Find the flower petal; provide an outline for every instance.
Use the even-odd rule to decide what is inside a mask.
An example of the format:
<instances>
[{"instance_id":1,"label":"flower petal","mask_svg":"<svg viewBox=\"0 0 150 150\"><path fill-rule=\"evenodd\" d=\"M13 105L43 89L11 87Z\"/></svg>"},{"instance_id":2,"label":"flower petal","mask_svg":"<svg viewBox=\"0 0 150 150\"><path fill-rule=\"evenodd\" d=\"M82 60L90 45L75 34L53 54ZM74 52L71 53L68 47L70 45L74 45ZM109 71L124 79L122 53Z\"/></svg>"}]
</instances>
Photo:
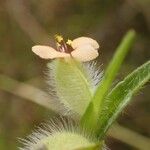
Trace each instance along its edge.
<instances>
[{"instance_id":1,"label":"flower petal","mask_svg":"<svg viewBox=\"0 0 150 150\"><path fill-rule=\"evenodd\" d=\"M56 51L56 50L51 47L47 46L39 45L35 45L37 46L33 46L32 49L33 52L40 57L44 59L50 59L57 58L70 57L70 55L66 53Z\"/></svg>"},{"instance_id":2,"label":"flower petal","mask_svg":"<svg viewBox=\"0 0 150 150\"><path fill-rule=\"evenodd\" d=\"M82 45L76 49L73 51L72 51L71 55L76 59L83 62L89 61L94 59L99 55L97 50L95 49L90 45Z\"/></svg>"},{"instance_id":3,"label":"flower petal","mask_svg":"<svg viewBox=\"0 0 150 150\"><path fill-rule=\"evenodd\" d=\"M93 39L88 37L81 37L74 39L72 42L72 47L75 49L81 46L82 45L86 45L87 44L92 45L94 49L98 49L99 47L99 45L96 40Z\"/></svg>"}]
</instances>

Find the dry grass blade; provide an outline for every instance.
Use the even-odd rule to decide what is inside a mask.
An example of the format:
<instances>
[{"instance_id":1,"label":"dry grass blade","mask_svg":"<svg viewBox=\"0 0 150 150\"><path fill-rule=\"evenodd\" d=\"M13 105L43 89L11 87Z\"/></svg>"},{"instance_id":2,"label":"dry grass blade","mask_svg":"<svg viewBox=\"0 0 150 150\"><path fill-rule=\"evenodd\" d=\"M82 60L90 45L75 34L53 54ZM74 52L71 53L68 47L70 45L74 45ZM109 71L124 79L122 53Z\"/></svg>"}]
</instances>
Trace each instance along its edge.
<instances>
[{"instance_id":1,"label":"dry grass blade","mask_svg":"<svg viewBox=\"0 0 150 150\"><path fill-rule=\"evenodd\" d=\"M57 107L57 104L51 101L49 95L44 92L41 90L28 84L22 83L11 78L1 74L0 77L0 90L3 90L10 93L23 98L30 101L40 105L44 107L49 109L58 113L60 110L58 105Z\"/></svg>"}]
</instances>

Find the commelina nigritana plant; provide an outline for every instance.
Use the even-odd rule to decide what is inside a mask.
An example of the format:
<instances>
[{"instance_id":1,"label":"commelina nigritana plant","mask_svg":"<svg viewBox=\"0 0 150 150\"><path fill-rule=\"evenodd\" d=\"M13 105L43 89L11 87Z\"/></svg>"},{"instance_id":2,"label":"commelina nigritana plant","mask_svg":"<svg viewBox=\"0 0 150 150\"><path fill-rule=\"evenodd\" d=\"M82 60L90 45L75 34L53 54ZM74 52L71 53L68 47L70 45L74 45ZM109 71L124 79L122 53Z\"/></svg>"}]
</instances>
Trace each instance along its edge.
<instances>
[{"instance_id":1,"label":"commelina nigritana plant","mask_svg":"<svg viewBox=\"0 0 150 150\"><path fill-rule=\"evenodd\" d=\"M99 44L94 39L87 37L81 37L65 42L62 36L56 36L56 49L49 46L37 45L32 47L32 51L37 55L44 59L48 59L52 60L48 63L47 80L49 85L50 99L59 109L60 111L60 117L52 119L47 125L44 125L35 132L29 136L26 140L22 140L25 146L19 149L26 150L96 150L103 150L107 149L104 141L107 131L109 128L132 97L150 78L150 61L149 61L138 68L113 87L111 87L113 81L123 61L135 38L135 32L131 29L125 36L116 51L116 52L105 71L102 78L101 69L97 69L96 63L93 61L98 55Z\"/></svg>"}]
</instances>

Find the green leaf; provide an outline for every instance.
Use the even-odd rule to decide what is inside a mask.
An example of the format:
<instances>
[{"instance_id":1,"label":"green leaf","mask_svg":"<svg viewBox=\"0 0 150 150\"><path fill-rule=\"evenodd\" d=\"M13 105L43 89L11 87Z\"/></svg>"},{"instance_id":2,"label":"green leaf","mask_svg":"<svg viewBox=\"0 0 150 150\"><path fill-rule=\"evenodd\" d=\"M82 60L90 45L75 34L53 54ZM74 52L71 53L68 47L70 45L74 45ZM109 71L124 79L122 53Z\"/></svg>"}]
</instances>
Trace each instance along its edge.
<instances>
[{"instance_id":1,"label":"green leaf","mask_svg":"<svg viewBox=\"0 0 150 150\"><path fill-rule=\"evenodd\" d=\"M102 106L104 98L107 94L112 83L117 74L118 70L119 70L122 63L129 50L132 45L135 38L135 32L132 30L130 30L125 36L122 41L118 48L117 48L116 52L113 57L111 61L108 66L104 75L104 77L101 83L98 87L92 100L92 101L86 111L83 117L82 116L81 124L85 125L90 128L92 128L91 127L96 129L95 127L97 123Z\"/></svg>"},{"instance_id":2,"label":"green leaf","mask_svg":"<svg viewBox=\"0 0 150 150\"><path fill-rule=\"evenodd\" d=\"M92 87L89 80L88 76L82 64L72 59L58 59L53 62L49 64L49 67L53 69L50 70L52 70L53 78L55 86L55 90L57 91L57 94L61 102L62 103L70 110L72 110L81 116L85 111L91 100L92 96Z\"/></svg>"},{"instance_id":3,"label":"green leaf","mask_svg":"<svg viewBox=\"0 0 150 150\"><path fill-rule=\"evenodd\" d=\"M103 137L110 126L115 120L119 114L128 103L131 99L133 95L134 94L138 91L139 91L142 86L150 79L150 61L148 61L148 62L142 65L142 66L138 68L130 74L122 81L115 86L105 99L104 103L103 104L103 109L100 115L100 118L98 123L99 129L99 133L97 134L101 137Z\"/></svg>"}]
</instances>

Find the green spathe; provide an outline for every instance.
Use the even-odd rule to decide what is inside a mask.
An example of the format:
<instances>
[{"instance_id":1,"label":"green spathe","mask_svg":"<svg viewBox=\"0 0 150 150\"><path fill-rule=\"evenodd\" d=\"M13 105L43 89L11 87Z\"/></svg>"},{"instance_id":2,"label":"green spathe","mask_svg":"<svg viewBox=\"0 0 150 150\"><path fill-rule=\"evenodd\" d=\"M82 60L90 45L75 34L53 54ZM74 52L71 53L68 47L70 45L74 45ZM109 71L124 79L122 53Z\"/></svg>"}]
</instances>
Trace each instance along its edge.
<instances>
[{"instance_id":1,"label":"green spathe","mask_svg":"<svg viewBox=\"0 0 150 150\"><path fill-rule=\"evenodd\" d=\"M54 150L83 150L98 150L98 149L100 150L100 143L98 146L96 143L92 142L88 139L81 135L76 133L66 132L57 132L59 133L54 133L54 134L43 141L48 149L49 150L53 149Z\"/></svg>"},{"instance_id":2,"label":"green spathe","mask_svg":"<svg viewBox=\"0 0 150 150\"><path fill-rule=\"evenodd\" d=\"M80 116L82 116L84 113L89 104L92 97L92 87L89 80L88 76L85 71L83 65L79 62L78 62L71 58L72 59L58 59L49 64L49 68L51 68L52 72L49 73L53 74L53 81L55 85L55 90L61 102L62 103L69 109L76 113Z\"/></svg>"}]
</instances>

